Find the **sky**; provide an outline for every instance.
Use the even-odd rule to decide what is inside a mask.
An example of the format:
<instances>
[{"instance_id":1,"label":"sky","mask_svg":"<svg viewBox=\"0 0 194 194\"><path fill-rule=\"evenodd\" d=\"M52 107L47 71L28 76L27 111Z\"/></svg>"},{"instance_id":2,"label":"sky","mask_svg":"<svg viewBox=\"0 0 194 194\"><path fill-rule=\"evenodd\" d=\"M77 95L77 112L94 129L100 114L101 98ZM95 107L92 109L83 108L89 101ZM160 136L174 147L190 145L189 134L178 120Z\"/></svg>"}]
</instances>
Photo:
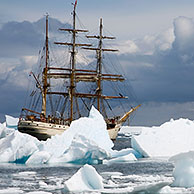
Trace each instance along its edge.
<instances>
[{"instance_id":1,"label":"sky","mask_svg":"<svg viewBox=\"0 0 194 194\"><path fill-rule=\"evenodd\" d=\"M117 46L120 51L117 56L123 68L138 99L142 106L136 113L131 123L133 125L159 125L172 118L177 119L182 117L194 120L194 11L194 0L105 0L78 0L77 11L80 19L84 26L91 31L97 28L99 22L99 18L102 17L105 28L113 35L117 37ZM44 17L46 13L49 13L50 17L55 18L55 24L62 24L71 21L72 4L75 0L17 0L1 0L0 3L0 121L4 121L4 115L6 114L18 117L22 106L26 98L26 91L28 88L28 74L30 70L37 62L37 55L40 48L43 35L39 28L41 26L40 19Z\"/></svg>"}]
</instances>

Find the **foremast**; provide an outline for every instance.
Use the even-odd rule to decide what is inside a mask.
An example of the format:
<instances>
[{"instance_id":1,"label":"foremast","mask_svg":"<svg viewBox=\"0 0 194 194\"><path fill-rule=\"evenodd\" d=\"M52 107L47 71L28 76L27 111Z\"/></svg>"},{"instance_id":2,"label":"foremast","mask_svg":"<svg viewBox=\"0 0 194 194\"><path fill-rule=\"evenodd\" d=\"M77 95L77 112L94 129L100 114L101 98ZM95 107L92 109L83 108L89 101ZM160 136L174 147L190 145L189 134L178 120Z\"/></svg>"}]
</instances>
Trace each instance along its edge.
<instances>
[{"instance_id":1,"label":"foremast","mask_svg":"<svg viewBox=\"0 0 194 194\"><path fill-rule=\"evenodd\" d=\"M46 106L47 92L48 84L47 80L48 66L49 55L48 44L48 13L46 16L46 38L45 47L46 55L45 64L45 68L43 70L43 78L42 76L43 82L43 88L41 92L42 92L42 110L41 112L44 117L46 117Z\"/></svg>"}]
</instances>

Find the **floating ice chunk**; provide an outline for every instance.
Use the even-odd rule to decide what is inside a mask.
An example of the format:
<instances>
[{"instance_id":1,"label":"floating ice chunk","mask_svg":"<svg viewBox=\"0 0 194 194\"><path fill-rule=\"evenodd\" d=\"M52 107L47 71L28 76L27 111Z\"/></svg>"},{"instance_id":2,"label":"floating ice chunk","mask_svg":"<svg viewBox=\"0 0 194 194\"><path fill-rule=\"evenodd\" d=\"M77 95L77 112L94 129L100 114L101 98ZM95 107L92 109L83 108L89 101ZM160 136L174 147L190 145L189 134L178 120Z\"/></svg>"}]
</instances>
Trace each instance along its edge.
<instances>
[{"instance_id":1,"label":"floating ice chunk","mask_svg":"<svg viewBox=\"0 0 194 194\"><path fill-rule=\"evenodd\" d=\"M49 163L69 163L84 164L88 163L89 164L97 164L100 162L105 158L111 157L110 156L110 154L105 150L99 147L98 146L95 142L81 135L76 135L73 140L69 149L65 151L63 155L57 158L56 157L52 157L49 161Z\"/></svg>"},{"instance_id":2,"label":"floating ice chunk","mask_svg":"<svg viewBox=\"0 0 194 194\"><path fill-rule=\"evenodd\" d=\"M169 182L161 182L157 183L154 183L146 185L138 186L134 188L132 193L157 193L164 187L170 184Z\"/></svg>"},{"instance_id":3,"label":"floating ice chunk","mask_svg":"<svg viewBox=\"0 0 194 194\"><path fill-rule=\"evenodd\" d=\"M5 115L6 119L6 122L5 122L1 124L0 122L0 139L5 137L10 134L14 132L17 127L18 119L19 118L15 118L11 116Z\"/></svg>"},{"instance_id":4,"label":"floating ice chunk","mask_svg":"<svg viewBox=\"0 0 194 194\"><path fill-rule=\"evenodd\" d=\"M65 186L64 191L80 191L78 192L87 191L98 190L103 189L103 185L102 178L97 172L94 167L91 166L87 164L80 169L79 169L77 173L73 175L70 179L65 182Z\"/></svg>"},{"instance_id":5,"label":"floating ice chunk","mask_svg":"<svg viewBox=\"0 0 194 194\"><path fill-rule=\"evenodd\" d=\"M55 184L48 184L45 182L41 180L40 182L39 180L39 184L40 188L48 190L54 190L52 191L59 190L60 188L60 190L64 188L64 185L57 182L56 186Z\"/></svg>"},{"instance_id":6,"label":"floating ice chunk","mask_svg":"<svg viewBox=\"0 0 194 194\"><path fill-rule=\"evenodd\" d=\"M0 139L0 162L17 162L17 160L23 160L25 161L27 157L37 150L40 143L37 139L29 135L20 133L21 132L16 131L15 132L9 135L4 138Z\"/></svg>"},{"instance_id":7,"label":"floating ice chunk","mask_svg":"<svg viewBox=\"0 0 194 194\"><path fill-rule=\"evenodd\" d=\"M113 157L107 160L104 160L103 163L106 164L116 163L125 162L136 161L138 157L139 158L143 157L141 155L141 154L138 153L138 152L131 148L126 148L128 149L119 150L121 151L113 150L111 152L111 157Z\"/></svg>"},{"instance_id":8,"label":"floating ice chunk","mask_svg":"<svg viewBox=\"0 0 194 194\"><path fill-rule=\"evenodd\" d=\"M127 149L118 150L120 151L114 150L112 150L111 153L112 158L120 157L123 156L127 155L131 153L137 158L142 158L142 155L132 148L125 148Z\"/></svg>"},{"instance_id":9,"label":"floating ice chunk","mask_svg":"<svg viewBox=\"0 0 194 194\"><path fill-rule=\"evenodd\" d=\"M192 194L194 192L186 190L185 188L180 188L182 189L175 187L166 186L162 188L158 193L159 194L184 194L182 193L188 194L188 193Z\"/></svg>"},{"instance_id":10,"label":"floating ice chunk","mask_svg":"<svg viewBox=\"0 0 194 194\"><path fill-rule=\"evenodd\" d=\"M6 129L5 124L1 124L0 122L0 138L2 138L6 136Z\"/></svg>"},{"instance_id":11,"label":"floating ice chunk","mask_svg":"<svg viewBox=\"0 0 194 194\"><path fill-rule=\"evenodd\" d=\"M6 126L12 128L18 127L17 126L19 119L20 118L15 118L11 116L7 115L5 115L6 119Z\"/></svg>"},{"instance_id":12,"label":"floating ice chunk","mask_svg":"<svg viewBox=\"0 0 194 194\"><path fill-rule=\"evenodd\" d=\"M188 188L190 187L194 187L194 151L189 151L191 152L183 153L179 154L174 156L170 158L170 161L173 161L175 164L175 168L173 172L174 181L172 185L175 186Z\"/></svg>"},{"instance_id":13,"label":"floating ice chunk","mask_svg":"<svg viewBox=\"0 0 194 194\"><path fill-rule=\"evenodd\" d=\"M2 125L0 122L0 139L3 138L12 133L15 131L15 128L10 128L6 127L6 123L5 121Z\"/></svg>"},{"instance_id":14,"label":"floating ice chunk","mask_svg":"<svg viewBox=\"0 0 194 194\"><path fill-rule=\"evenodd\" d=\"M51 192L39 191L33 191L31 192L26 193L28 194L53 194Z\"/></svg>"},{"instance_id":15,"label":"floating ice chunk","mask_svg":"<svg viewBox=\"0 0 194 194\"><path fill-rule=\"evenodd\" d=\"M109 176L115 175L113 176L123 176L123 173L119 172L103 172L100 174L104 175Z\"/></svg>"},{"instance_id":16,"label":"floating ice chunk","mask_svg":"<svg viewBox=\"0 0 194 194\"><path fill-rule=\"evenodd\" d=\"M0 194L21 194L25 192L19 189L21 188L15 188L17 187L13 188L8 188L0 190Z\"/></svg>"},{"instance_id":17,"label":"floating ice chunk","mask_svg":"<svg viewBox=\"0 0 194 194\"><path fill-rule=\"evenodd\" d=\"M51 157L49 153L45 151L38 151L32 154L26 162L26 164L42 164L47 163L50 157Z\"/></svg>"},{"instance_id":18,"label":"floating ice chunk","mask_svg":"<svg viewBox=\"0 0 194 194\"><path fill-rule=\"evenodd\" d=\"M137 135L141 134L142 130L142 128L143 128L145 127L135 126L123 126L119 132L119 134L125 135L126 136L130 136Z\"/></svg>"},{"instance_id":19,"label":"floating ice chunk","mask_svg":"<svg viewBox=\"0 0 194 194\"><path fill-rule=\"evenodd\" d=\"M83 117L79 119L72 122L70 126L62 135L58 135L54 136L46 141L43 145L43 150L48 152L51 156L49 162L53 163L54 162L73 162L77 161L80 164L89 163L93 163L97 161L97 160L101 160L108 157L110 151L114 144L110 139L103 116L99 112L99 111L92 107L90 112L89 117Z\"/></svg>"},{"instance_id":20,"label":"floating ice chunk","mask_svg":"<svg viewBox=\"0 0 194 194\"><path fill-rule=\"evenodd\" d=\"M194 135L194 122L187 119L181 119L177 120L169 120L171 121L165 123L159 127L144 128L139 136L133 136L132 139L131 143L133 148L140 153L145 157L169 157L177 154L182 152L186 152L192 150L194 150L194 143L193 139Z\"/></svg>"},{"instance_id":21,"label":"floating ice chunk","mask_svg":"<svg viewBox=\"0 0 194 194\"><path fill-rule=\"evenodd\" d=\"M138 159L133 155L135 154L130 153L130 154L122 156L108 160L104 160L103 163L106 164L118 163L125 162L135 161Z\"/></svg>"}]
</instances>

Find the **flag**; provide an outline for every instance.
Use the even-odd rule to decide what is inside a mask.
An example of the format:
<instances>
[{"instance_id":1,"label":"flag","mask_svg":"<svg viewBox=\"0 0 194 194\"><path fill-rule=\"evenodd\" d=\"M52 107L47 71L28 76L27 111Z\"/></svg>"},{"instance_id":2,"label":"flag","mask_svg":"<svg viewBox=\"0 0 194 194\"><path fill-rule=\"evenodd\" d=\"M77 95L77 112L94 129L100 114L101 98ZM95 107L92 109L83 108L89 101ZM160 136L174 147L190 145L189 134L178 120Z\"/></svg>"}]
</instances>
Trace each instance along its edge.
<instances>
[{"instance_id":1,"label":"flag","mask_svg":"<svg viewBox=\"0 0 194 194\"><path fill-rule=\"evenodd\" d=\"M76 0L74 5L74 9L75 9L77 4L77 0Z\"/></svg>"}]
</instances>

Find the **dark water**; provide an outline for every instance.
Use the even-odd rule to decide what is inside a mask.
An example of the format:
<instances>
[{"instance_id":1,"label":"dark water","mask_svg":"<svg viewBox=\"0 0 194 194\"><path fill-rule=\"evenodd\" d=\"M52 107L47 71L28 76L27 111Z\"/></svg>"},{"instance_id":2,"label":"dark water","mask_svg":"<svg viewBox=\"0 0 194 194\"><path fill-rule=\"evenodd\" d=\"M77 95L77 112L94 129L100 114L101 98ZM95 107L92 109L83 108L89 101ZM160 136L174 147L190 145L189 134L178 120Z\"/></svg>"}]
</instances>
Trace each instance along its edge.
<instances>
[{"instance_id":1,"label":"dark water","mask_svg":"<svg viewBox=\"0 0 194 194\"><path fill-rule=\"evenodd\" d=\"M82 166L68 165L63 164L55 166L46 165L36 166L30 166L11 164L0 164L0 193L24 193L33 192L37 191L37 193L41 192L56 193L56 194L63 193L64 182L72 176ZM98 173L103 177L104 181L105 193L130 193L131 189L140 185L146 185L163 181L172 181L172 177L173 165L164 159L142 159L135 162L125 163L117 163L109 165L104 165L102 164L94 166ZM115 143L114 149L120 150L126 148L130 146L130 140L125 138L119 138Z\"/></svg>"}]
</instances>

